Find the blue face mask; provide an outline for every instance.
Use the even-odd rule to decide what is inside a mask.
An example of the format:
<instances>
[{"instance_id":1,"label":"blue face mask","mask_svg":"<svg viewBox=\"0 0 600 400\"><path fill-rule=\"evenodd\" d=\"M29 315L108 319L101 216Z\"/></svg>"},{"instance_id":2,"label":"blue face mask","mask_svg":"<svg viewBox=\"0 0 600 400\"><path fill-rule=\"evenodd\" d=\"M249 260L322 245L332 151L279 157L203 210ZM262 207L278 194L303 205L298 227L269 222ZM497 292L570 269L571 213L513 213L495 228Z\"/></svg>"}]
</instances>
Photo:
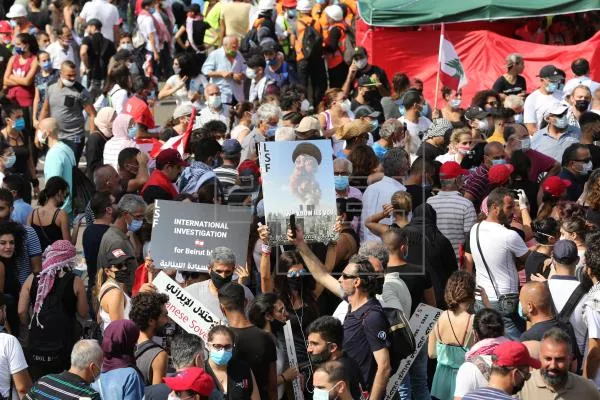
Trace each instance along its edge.
<instances>
[{"instance_id":1,"label":"blue face mask","mask_svg":"<svg viewBox=\"0 0 600 400\"><path fill-rule=\"evenodd\" d=\"M267 137L271 138L275 137L275 133L277 129L277 126L269 126L268 130L267 131Z\"/></svg>"},{"instance_id":2,"label":"blue face mask","mask_svg":"<svg viewBox=\"0 0 600 400\"><path fill-rule=\"evenodd\" d=\"M421 115L425 116L428 115L429 115L430 111L429 104L425 102L422 108Z\"/></svg>"},{"instance_id":3,"label":"blue face mask","mask_svg":"<svg viewBox=\"0 0 600 400\"><path fill-rule=\"evenodd\" d=\"M523 311L521 303L519 301L518 306L518 314L523 320L527 320L527 318L523 313Z\"/></svg>"},{"instance_id":4,"label":"blue face mask","mask_svg":"<svg viewBox=\"0 0 600 400\"><path fill-rule=\"evenodd\" d=\"M504 159L494 159L493 161L492 159L492 164L495 165L501 165L506 164L506 160Z\"/></svg>"},{"instance_id":5,"label":"blue face mask","mask_svg":"<svg viewBox=\"0 0 600 400\"><path fill-rule=\"evenodd\" d=\"M49 60L42 63L42 68L47 71L53 70L52 69L52 62Z\"/></svg>"},{"instance_id":6,"label":"blue face mask","mask_svg":"<svg viewBox=\"0 0 600 400\"><path fill-rule=\"evenodd\" d=\"M139 125L134 125L134 126L128 129L128 137L131 139L135 139L137 135L139 127L137 126Z\"/></svg>"},{"instance_id":7,"label":"blue face mask","mask_svg":"<svg viewBox=\"0 0 600 400\"><path fill-rule=\"evenodd\" d=\"M349 187L349 177L347 176L336 175L334 178L335 189L339 191L343 191Z\"/></svg>"},{"instance_id":8,"label":"blue face mask","mask_svg":"<svg viewBox=\"0 0 600 400\"><path fill-rule=\"evenodd\" d=\"M224 349L219 351L211 350L209 356L212 361L216 364L220 366L222 366L227 365L230 360L232 357L232 350L226 350Z\"/></svg>"},{"instance_id":9,"label":"blue face mask","mask_svg":"<svg viewBox=\"0 0 600 400\"><path fill-rule=\"evenodd\" d=\"M555 92L558 88L558 84L554 82L550 82L547 86L546 84L546 91L550 93L551 93Z\"/></svg>"},{"instance_id":10,"label":"blue face mask","mask_svg":"<svg viewBox=\"0 0 600 400\"><path fill-rule=\"evenodd\" d=\"M16 156L17 155L13 154L12 155L4 157L4 164L5 168L12 168L14 165L16 161Z\"/></svg>"},{"instance_id":11,"label":"blue face mask","mask_svg":"<svg viewBox=\"0 0 600 400\"><path fill-rule=\"evenodd\" d=\"M127 226L128 231L135 232L137 232L142 226L143 222L144 221L140 220L133 219Z\"/></svg>"},{"instance_id":12,"label":"blue face mask","mask_svg":"<svg viewBox=\"0 0 600 400\"><path fill-rule=\"evenodd\" d=\"M275 64L275 59L268 59L266 60L265 61L265 62L267 66L271 66Z\"/></svg>"},{"instance_id":13,"label":"blue face mask","mask_svg":"<svg viewBox=\"0 0 600 400\"><path fill-rule=\"evenodd\" d=\"M288 18L291 18L292 19L296 17L297 13L298 12L294 9L291 9L287 11Z\"/></svg>"},{"instance_id":14,"label":"blue face mask","mask_svg":"<svg viewBox=\"0 0 600 400\"><path fill-rule=\"evenodd\" d=\"M24 50L23 47L15 47L14 50L15 48L15 53L19 55L20 55L24 54Z\"/></svg>"},{"instance_id":15,"label":"blue face mask","mask_svg":"<svg viewBox=\"0 0 600 400\"><path fill-rule=\"evenodd\" d=\"M22 131L25 127L25 122L23 117L21 117L14 121L13 127L15 130Z\"/></svg>"},{"instance_id":16,"label":"blue face mask","mask_svg":"<svg viewBox=\"0 0 600 400\"><path fill-rule=\"evenodd\" d=\"M379 121L375 119L376 120L372 120L370 123L372 127L372 130L370 131L375 131L379 126Z\"/></svg>"},{"instance_id":17,"label":"blue face mask","mask_svg":"<svg viewBox=\"0 0 600 400\"><path fill-rule=\"evenodd\" d=\"M153 7L149 9L149 12L152 14L157 10Z\"/></svg>"}]
</instances>

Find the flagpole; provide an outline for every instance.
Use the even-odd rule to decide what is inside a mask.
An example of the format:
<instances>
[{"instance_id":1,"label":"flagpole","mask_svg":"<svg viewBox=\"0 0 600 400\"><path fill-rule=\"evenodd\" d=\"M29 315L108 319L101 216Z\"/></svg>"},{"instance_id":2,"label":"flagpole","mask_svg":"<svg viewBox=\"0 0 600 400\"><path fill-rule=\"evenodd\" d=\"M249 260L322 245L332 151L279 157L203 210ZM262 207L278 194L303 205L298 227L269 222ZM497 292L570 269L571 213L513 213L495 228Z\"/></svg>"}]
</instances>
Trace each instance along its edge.
<instances>
[{"instance_id":1,"label":"flagpole","mask_svg":"<svg viewBox=\"0 0 600 400\"><path fill-rule=\"evenodd\" d=\"M439 46L438 55L438 66L436 76L436 84L434 96L434 110L437 110L437 102L439 93L440 71L441 67L440 64L442 47L444 35L444 23L441 23L441 29Z\"/></svg>"}]
</instances>

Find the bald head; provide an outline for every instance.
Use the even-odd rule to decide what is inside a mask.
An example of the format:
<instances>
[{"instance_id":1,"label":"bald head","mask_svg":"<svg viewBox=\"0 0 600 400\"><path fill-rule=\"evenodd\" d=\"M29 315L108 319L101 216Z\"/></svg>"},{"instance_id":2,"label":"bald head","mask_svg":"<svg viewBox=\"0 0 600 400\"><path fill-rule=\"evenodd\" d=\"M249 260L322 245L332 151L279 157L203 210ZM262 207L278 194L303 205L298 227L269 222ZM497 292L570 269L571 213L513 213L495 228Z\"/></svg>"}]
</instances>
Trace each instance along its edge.
<instances>
[{"instance_id":1,"label":"bald head","mask_svg":"<svg viewBox=\"0 0 600 400\"><path fill-rule=\"evenodd\" d=\"M527 282L522 288L520 294L520 301L524 314L530 317L529 320L535 323L534 321L536 317L545 320L548 316L552 317L552 301L550 292L546 282Z\"/></svg>"},{"instance_id":2,"label":"bald head","mask_svg":"<svg viewBox=\"0 0 600 400\"><path fill-rule=\"evenodd\" d=\"M58 121L54 118L47 118L42 120L39 124L39 129L45 134L49 137L56 139L58 139L58 135L59 131Z\"/></svg>"},{"instance_id":3,"label":"bald head","mask_svg":"<svg viewBox=\"0 0 600 400\"><path fill-rule=\"evenodd\" d=\"M501 143L497 142L490 142L485 145L484 150L484 154L487 156L491 156L492 154L501 153L503 152L504 147Z\"/></svg>"},{"instance_id":4,"label":"bald head","mask_svg":"<svg viewBox=\"0 0 600 400\"><path fill-rule=\"evenodd\" d=\"M94 183L97 191L107 191L111 193L111 194L115 194L115 191L118 187L118 182L119 176L116 170L112 166L107 164L100 167L94 172Z\"/></svg>"},{"instance_id":5,"label":"bald head","mask_svg":"<svg viewBox=\"0 0 600 400\"><path fill-rule=\"evenodd\" d=\"M220 88L216 84L210 83L206 85L204 92L205 98L209 99L208 98L215 95L219 96L221 95Z\"/></svg>"}]
</instances>

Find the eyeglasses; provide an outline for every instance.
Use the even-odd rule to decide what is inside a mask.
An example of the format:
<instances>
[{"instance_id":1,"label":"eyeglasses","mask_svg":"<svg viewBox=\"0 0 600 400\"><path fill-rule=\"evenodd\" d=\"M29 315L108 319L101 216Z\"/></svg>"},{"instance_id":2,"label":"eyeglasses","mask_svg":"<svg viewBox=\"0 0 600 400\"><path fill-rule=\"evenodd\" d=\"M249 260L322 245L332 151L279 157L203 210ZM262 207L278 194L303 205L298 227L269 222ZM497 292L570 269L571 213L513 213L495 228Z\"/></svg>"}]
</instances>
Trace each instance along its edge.
<instances>
[{"instance_id":1,"label":"eyeglasses","mask_svg":"<svg viewBox=\"0 0 600 400\"><path fill-rule=\"evenodd\" d=\"M358 275L352 275L344 273L342 273L342 278L345 280L353 279L357 279L358 277Z\"/></svg>"},{"instance_id":2,"label":"eyeglasses","mask_svg":"<svg viewBox=\"0 0 600 400\"><path fill-rule=\"evenodd\" d=\"M529 380L531 376L531 373L529 372L524 372L517 368L516 370L521 376L524 380L525 381Z\"/></svg>"},{"instance_id":3,"label":"eyeglasses","mask_svg":"<svg viewBox=\"0 0 600 400\"><path fill-rule=\"evenodd\" d=\"M209 343L209 344L214 350L219 351L224 350L228 351L233 349L234 346L231 344L225 345L215 344Z\"/></svg>"}]
</instances>

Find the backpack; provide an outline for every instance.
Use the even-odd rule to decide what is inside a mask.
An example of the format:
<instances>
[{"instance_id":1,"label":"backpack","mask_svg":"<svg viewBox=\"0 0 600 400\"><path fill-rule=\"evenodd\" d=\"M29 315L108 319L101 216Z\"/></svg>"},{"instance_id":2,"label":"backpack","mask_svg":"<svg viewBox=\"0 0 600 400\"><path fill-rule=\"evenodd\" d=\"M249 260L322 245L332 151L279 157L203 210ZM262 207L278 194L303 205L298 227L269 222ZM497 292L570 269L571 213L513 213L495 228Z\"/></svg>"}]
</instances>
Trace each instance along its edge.
<instances>
[{"instance_id":1,"label":"backpack","mask_svg":"<svg viewBox=\"0 0 600 400\"><path fill-rule=\"evenodd\" d=\"M239 50L245 60L249 60L250 57L255 54L262 54L262 48L261 50L260 42L266 38L271 38L277 44L278 40L275 34L275 26L272 20L264 17L259 17L254 23L252 27L243 38L239 46ZM259 37L259 30L261 30L261 37Z\"/></svg>"},{"instance_id":2,"label":"backpack","mask_svg":"<svg viewBox=\"0 0 600 400\"><path fill-rule=\"evenodd\" d=\"M322 37L314 27L314 20L312 20L310 24L306 25L303 21L299 20L297 21L305 25L305 28L302 40L302 52L306 60L313 59L322 56Z\"/></svg>"},{"instance_id":3,"label":"backpack","mask_svg":"<svg viewBox=\"0 0 600 400\"><path fill-rule=\"evenodd\" d=\"M381 307L381 311L386 318L389 324L387 335L387 338L390 343L390 347L388 348L392 373L395 373L403 359L411 355L416 349L416 344L413 333L410 327L408 320L402 311L398 309L389 307ZM364 324L364 319L368 315L368 311L363 318L363 326Z\"/></svg>"},{"instance_id":4,"label":"backpack","mask_svg":"<svg viewBox=\"0 0 600 400\"><path fill-rule=\"evenodd\" d=\"M586 293L587 293L586 286L579 284L576 288L572 293L563 307L560 313L556 313L556 308L552 300L552 305L557 321L565 327L567 333L572 332L574 333L574 328L570 322L570 318L573 312L577 305ZM574 355L578 362L578 371L582 366L581 361L582 363L583 356L580 352L577 344L575 344L576 353Z\"/></svg>"},{"instance_id":5,"label":"backpack","mask_svg":"<svg viewBox=\"0 0 600 400\"><path fill-rule=\"evenodd\" d=\"M86 205L88 204L95 192L95 186L81 170L75 165L72 170L72 205L73 215L77 215L85 212Z\"/></svg>"},{"instance_id":6,"label":"backpack","mask_svg":"<svg viewBox=\"0 0 600 400\"><path fill-rule=\"evenodd\" d=\"M352 64L355 51L356 44L356 40L354 32L346 23L344 30L346 35L344 40L345 48L343 55L344 60L348 65Z\"/></svg>"}]
</instances>

